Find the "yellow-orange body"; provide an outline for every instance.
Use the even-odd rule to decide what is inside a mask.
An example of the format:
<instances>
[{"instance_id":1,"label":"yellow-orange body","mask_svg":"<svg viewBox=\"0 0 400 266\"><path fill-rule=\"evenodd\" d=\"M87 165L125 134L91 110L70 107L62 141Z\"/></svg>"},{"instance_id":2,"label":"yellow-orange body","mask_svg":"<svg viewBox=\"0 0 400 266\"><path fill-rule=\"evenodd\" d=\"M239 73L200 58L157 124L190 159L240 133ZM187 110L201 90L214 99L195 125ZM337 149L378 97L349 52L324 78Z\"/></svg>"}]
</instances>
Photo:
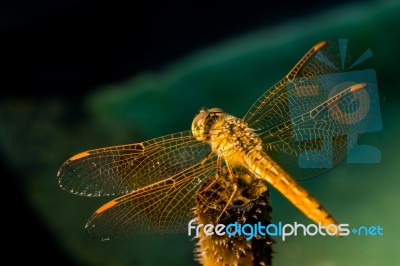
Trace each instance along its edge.
<instances>
[{"instance_id":1,"label":"yellow-orange body","mask_svg":"<svg viewBox=\"0 0 400 266\"><path fill-rule=\"evenodd\" d=\"M316 223L321 223L322 226L327 226L331 224L337 224L325 208L304 188L263 151L262 142L256 133L243 120L230 115L225 114L221 109L213 108L208 110L204 110L193 120L192 131L194 136L199 140L208 142L212 146L212 151L225 160L226 164L230 168L240 165L246 168L255 177L266 181L276 189L304 214ZM333 227L328 227L329 231L334 231Z\"/></svg>"}]
</instances>

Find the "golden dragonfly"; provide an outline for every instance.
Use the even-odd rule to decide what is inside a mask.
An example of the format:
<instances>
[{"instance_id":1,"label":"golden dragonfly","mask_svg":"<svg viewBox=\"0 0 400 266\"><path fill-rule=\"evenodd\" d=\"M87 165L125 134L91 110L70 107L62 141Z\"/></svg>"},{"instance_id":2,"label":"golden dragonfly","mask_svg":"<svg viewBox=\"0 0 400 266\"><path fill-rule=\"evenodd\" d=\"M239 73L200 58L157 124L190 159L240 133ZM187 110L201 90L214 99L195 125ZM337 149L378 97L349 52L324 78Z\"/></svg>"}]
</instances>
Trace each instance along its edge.
<instances>
[{"instance_id":1,"label":"golden dragonfly","mask_svg":"<svg viewBox=\"0 0 400 266\"><path fill-rule=\"evenodd\" d=\"M322 41L313 46L292 69L289 73L257 99L242 119L226 113L220 108L201 109L192 122L191 130L167 135L139 143L89 150L73 156L61 165L57 175L60 187L72 193L88 197L119 196L100 207L91 217L85 227L92 237L105 239L130 237L136 234L174 232L187 230L188 221L192 219L196 193L211 179L218 178L219 172L228 172L232 177L232 199L236 190L233 169L239 167L242 171L246 171L251 179L262 179L280 192L303 213L313 221L326 226L337 223L325 208L296 180L311 177L327 171L339 163L346 155L349 144L346 140L346 134L353 130L349 118L358 114L353 110L363 108L363 90L367 87L367 83L350 83L338 90L333 88L338 85L331 75L339 71L332 62L337 62L339 48L335 42ZM322 167L304 168L299 166L297 157L301 154L308 159L330 164ZM328 150L324 141L330 139ZM357 118L357 124L362 123L362 118Z\"/></svg>"}]
</instances>

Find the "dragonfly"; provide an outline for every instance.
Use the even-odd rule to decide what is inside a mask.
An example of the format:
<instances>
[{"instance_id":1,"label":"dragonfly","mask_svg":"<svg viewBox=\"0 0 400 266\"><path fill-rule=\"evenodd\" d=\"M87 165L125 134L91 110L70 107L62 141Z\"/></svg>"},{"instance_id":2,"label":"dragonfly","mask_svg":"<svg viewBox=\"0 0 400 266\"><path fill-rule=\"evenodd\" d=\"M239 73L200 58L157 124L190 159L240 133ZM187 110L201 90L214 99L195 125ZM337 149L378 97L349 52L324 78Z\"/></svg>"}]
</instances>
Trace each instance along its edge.
<instances>
[{"instance_id":1,"label":"dragonfly","mask_svg":"<svg viewBox=\"0 0 400 266\"><path fill-rule=\"evenodd\" d=\"M219 173L230 173L232 186L231 201L237 189L233 172L238 169L251 179L261 179L276 189L306 216L316 223L320 223L324 226L337 225L336 221L315 197L297 181L319 175L328 171L344 159L351 143L345 138L354 128L364 126L362 120L354 110L365 108L363 102L363 92L369 84L360 82L346 83L338 89L338 82L333 76L341 70L334 65L340 61L338 44L334 42L322 41L313 46L284 77L262 94L253 104L243 118L238 118L218 108L202 108L194 118L190 130L167 135L137 143L89 150L76 154L63 163L58 172L58 183L61 188L77 195L92 197L113 196L113 198L95 211L88 221L85 227L91 237L103 239L120 238L129 238L138 234L149 233L181 232L187 230L187 223L192 219L196 195L209 181L218 177ZM306 168L299 165L299 155L307 160L320 162L316 167ZM357 123L350 124L349 119L357 120ZM227 206L221 210L222 214L230 203L228 199Z\"/></svg>"}]
</instances>

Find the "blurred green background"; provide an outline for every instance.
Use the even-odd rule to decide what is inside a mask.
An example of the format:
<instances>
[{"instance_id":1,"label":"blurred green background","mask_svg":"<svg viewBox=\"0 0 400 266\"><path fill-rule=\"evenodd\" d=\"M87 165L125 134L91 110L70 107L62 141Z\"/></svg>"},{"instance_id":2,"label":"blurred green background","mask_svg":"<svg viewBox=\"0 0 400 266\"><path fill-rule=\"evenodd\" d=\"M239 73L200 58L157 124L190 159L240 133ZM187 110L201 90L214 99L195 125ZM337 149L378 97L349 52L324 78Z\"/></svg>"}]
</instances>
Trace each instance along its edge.
<instances>
[{"instance_id":1,"label":"blurred green background","mask_svg":"<svg viewBox=\"0 0 400 266\"><path fill-rule=\"evenodd\" d=\"M219 107L237 116L243 116L254 100L270 86L284 76L304 53L319 40L344 38L349 39L349 46L363 51L369 47L374 55L369 64L376 70L381 95L383 131L365 134L362 142L376 147L382 152L382 162L378 164L342 164L328 174L302 183L328 208L338 221L352 225L379 225L384 228L384 237L349 237L337 239L317 237L292 237L283 242L276 239L274 265L395 265L400 263L397 241L399 234L400 215L397 211L400 200L398 189L400 184L399 153L399 107L400 1L373 1L366 3L341 4L263 28L256 28L200 48L152 70L143 70L131 77L100 86L89 92L66 99L55 94L50 97L35 97L31 95L11 95L0 98L0 148L4 170L2 176L5 214L10 213L9 228L22 244L27 241L31 245L42 236L34 233L33 221L44 227L65 262L87 265L196 265L193 259L194 240L185 235L141 236L133 239L101 242L88 237L84 230L85 222L94 210L109 199L85 198L72 195L58 188L56 174L59 166L73 154L89 149L136 142L178 131L189 129L193 117L201 107ZM276 192L272 190L272 222L310 222ZM45 247L36 260L41 261L46 254ZM74 78L70 73L65 73L65 79ZM27 203L29 208L23 210L22 205ZM53 84L56 91L59 84ZM17 187L19 191L7 188Z\"/></svg>"}]
</instances>

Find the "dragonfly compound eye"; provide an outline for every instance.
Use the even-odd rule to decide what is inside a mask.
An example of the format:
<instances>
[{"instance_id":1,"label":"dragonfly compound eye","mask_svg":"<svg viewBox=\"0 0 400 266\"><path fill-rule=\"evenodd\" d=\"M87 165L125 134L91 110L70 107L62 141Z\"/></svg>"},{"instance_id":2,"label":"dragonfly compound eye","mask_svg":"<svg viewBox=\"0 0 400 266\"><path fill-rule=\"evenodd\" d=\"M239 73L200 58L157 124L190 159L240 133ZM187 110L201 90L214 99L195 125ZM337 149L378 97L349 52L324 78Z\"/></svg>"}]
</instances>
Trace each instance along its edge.
<instances>
[{"instance_id":1,"label":"dragonfly compound eye","mask_svg":"<svg viewBox=\"0 0 400 266\"><path fill-rule=\"evenodd\" d=\"M220 108L212 108L207 110L210 114L211 113L215 114L224 113L224 111Z\"/></svg>"},{"instance_id":2,"label":"dragonfly compound eye","mask_svg":"<svg viewBox=\"0 0 400 266\"><path fill-rule=\"evenodd\" d=\"M191 128L193 136L198 140L200 141L204 141L205 140L204 136L206 124L207 117L211 114L210 113L207 109L203 109L201 110L200 110L199 114L197 114L193 120Z\"/></svg>"},{"instance_id":3,"label":"dragonfly compound eye","mask_svg":"<svg viewBox=\"0 0 400 266\"><path fill-rule=\"evenodd\" d=\"M202 108L199 113L193 120L191 130L192 128L192 133L195 138L200 141L208 141L210 137L210 130L216 121L217 121L225 116L225 114L223 110L219 108L214 108L208 109Z\"/></svg>"}]
</instances>

